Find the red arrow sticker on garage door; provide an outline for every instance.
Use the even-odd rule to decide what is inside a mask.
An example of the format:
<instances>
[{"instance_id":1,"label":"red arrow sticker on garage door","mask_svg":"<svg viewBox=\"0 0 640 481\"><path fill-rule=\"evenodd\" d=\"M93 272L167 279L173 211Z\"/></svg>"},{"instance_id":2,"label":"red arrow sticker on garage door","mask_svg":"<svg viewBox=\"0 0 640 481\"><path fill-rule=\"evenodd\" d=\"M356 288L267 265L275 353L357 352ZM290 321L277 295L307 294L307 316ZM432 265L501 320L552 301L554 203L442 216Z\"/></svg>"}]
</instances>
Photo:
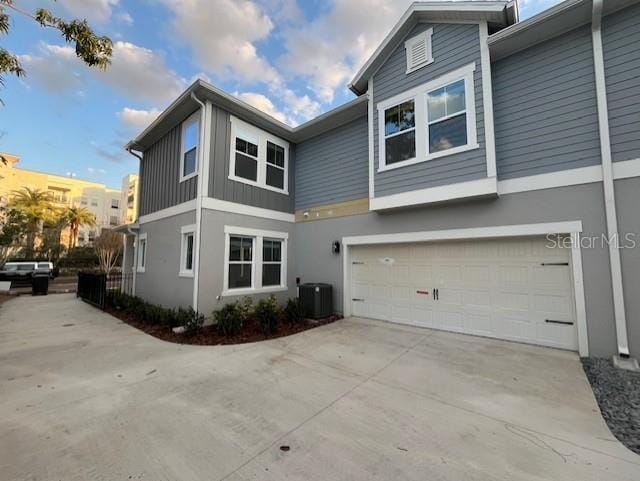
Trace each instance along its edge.
<instances>
[{"instance_id":1,"label":"red arrow sticker on garage door","mask_svg":"<svg viewBox=\"0 0 640 481\"><path fill-rule=\"evenodd\" d=\"M424 290L417 290L416 293L419 294L424 295L428 295L429 293L428 291Z\"/></svg>"}]
</instances>

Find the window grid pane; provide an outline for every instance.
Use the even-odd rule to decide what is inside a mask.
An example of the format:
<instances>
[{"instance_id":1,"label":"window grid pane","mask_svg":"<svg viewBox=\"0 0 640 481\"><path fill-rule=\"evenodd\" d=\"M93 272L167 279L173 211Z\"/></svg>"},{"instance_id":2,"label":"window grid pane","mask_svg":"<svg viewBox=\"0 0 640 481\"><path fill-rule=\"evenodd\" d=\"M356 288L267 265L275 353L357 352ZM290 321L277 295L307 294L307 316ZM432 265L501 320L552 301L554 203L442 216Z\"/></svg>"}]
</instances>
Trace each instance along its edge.
<instances>
[{"instance_id":1,"label":"window grid pane","mask_svg":"<svg viewBox=\"0 0 640 481\"><path fill-rule=\"evenodd\" d=\"M185 256L186 254L185 263L185 270L190 271L193 269L193 256L194 238L194 234L187 234L185 239L186 243Z\"/></svg>"}]
</instances>

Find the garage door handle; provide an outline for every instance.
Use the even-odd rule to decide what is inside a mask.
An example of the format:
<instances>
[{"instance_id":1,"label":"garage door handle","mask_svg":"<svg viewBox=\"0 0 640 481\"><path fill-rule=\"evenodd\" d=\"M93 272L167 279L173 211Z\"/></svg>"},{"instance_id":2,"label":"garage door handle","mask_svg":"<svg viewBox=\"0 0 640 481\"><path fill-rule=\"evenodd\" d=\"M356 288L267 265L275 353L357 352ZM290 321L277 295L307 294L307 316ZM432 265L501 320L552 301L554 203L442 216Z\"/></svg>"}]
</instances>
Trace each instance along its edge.
<instances>
[{"instance_id":1,"label":"garage door handle","mask_svg":"<svg viewBox=\"0 0 640 481\"><path fill-rule=\"evenodd\" d=\"M364 302L365 300L366 299L357 298L353 298L352 301L355 302Z\"/></svg>"},{"instance_id":2,"label":"garage door handle","mask_svg":"<svg viewBox=\"0 0 640 481\"><path fill-rule=\"evenodd\" d=\"M542 266L567 266L570 264L567 262L561 262L557 263L541 263Z\"/></svg>"},{"instance_id":3,"label":"garage door handle","mask_svg":"<svg viewBox=\"0 0 640 481\"><path fill-rule=\"evenodd\" d=\"M564 321L558 320L546 319L545 322L548 323L557 324L568 325L572 325L575 323L571 321Z\"/></svg>"},{"instance_id":4,"label":"garage door handle","mask_svg":"<svg viewBox=\"0 0 640 481\"><path fill-rule=\"evenodd\" d=\"M438 300L439 298L439 292L437 288L434 288L433 291L433 298L434 300Z\"/></svg>"}]
</instances>

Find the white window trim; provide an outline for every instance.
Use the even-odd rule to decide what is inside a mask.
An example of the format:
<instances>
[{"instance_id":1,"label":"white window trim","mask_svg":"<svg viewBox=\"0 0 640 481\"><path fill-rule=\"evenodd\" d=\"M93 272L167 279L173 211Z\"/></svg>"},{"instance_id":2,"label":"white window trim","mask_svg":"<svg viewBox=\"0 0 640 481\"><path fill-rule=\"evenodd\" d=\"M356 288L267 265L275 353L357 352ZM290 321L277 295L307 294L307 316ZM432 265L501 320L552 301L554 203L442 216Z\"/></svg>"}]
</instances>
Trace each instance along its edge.
<instances>
[{"instance_id":1,"label":"white window trim","mask_svg":"<svg viewBox=\"0 0 640 481\"><path fill-rule=\"evenodd\" d=\"M136 269L138 273L144 273L146 269L146 265L148 257L148 246L147 233L143 233L138 235L137 246L136 245L137 253L137 267ZM140 245L143 240L145 244L145 250L144 257L141 256L140 249Z\"/></svg>"},{"instance_id":2,"label":"white window trim","mask_svg":"<svg viewBox=\"0 0 640 481\"><path fill-rule=\"evenodd\" d=\"M193 267L195 263L196 237L195 233L196 231L196 227L195 223L190 225L184 226L181 229L181 239L180 260L180 264L179 277L194 277L194 271ZM187 234L193 235L193 247L192 254L194 258L192 260L192 268L187 270L186 265L187 241L186 243Z\"/></svg>"},{"instance_id":3,"label":"white window trim","mask_svg":"<svg viewBox=\"0 0 640 481\"><path fill-rule=\"evenodd\" d=\"M241 120L234 116L230 116L231 124L231 136L229 167L228 179L282 194L289 195L288 184L289 186L289 143ZM235 151L236 135L238 129L252 134L258 141L257 181L252 181L235 175ZM267 171L266 151L267 141L275 144L283 148L285 152L284 167L284 188L280 189L266 184L266 169Z\"/></svg>"},{"instance_id":4,"label":"white window trim","mask_svg":"<svg viewBox=\"0 0 640 481\"><path fill-rule=\"evenodd\" d=\"M198 175L199 165L200 135L200 111L198 110L188 118L182 122L180 142L181 143L180 172L180 183ZM193 172L185 176L184 173L184 156L185 152L184 147L185 130L193 123L197 123L197 136L195 158L195 168Z\"/></svg>"},{"instance_id":5,"label":"white window trim","mask_svg":"<svg viewBox=\"0 0 640 481\"><path fill-rule=\"evenodd\" d=\"M467 151L478 149L479 145L477 140L474 73L476 66L474 62L431 81L379 103L377 107L378 112L379 146L378 172L391 170ZM465 96L467 123L467 145L432 153L428 153L428 118L427 93L459 80L465 80ZM415 105L416 145L416 157L388 165L386 161L384 111L389 108L412 99Z\"/></svg>"},{"instance_id":6,"label":"white window trim","mask_svg":"<svg viewBox=\"0 0 640 481\"><path fill-rule=\"evenodd\" d=\"M227 226L226 224L224 228L225 238L224 265L224 275L222 296L232 296L287 291L287 281L288 233L253 229L241 227ZM229 266L230 236L242 236L254 238L253 246L254 252L252 259L252 286L248 288L241 288L229 289ZM281 282L280 286L262 286L263 242L265 238L272 240L278 240L282 241Z\"/></svg>"},{"instance_id":7,"label":"white window trim","mask_svg":"<svg viewBox=\"0 0 640 481\"><path fill-rule=\"evenodd\" d=\"M406 61L407 68L406 69L406 73L408 74L424 67L434 62L432 51L432 40L433 28L431 28L405 41ZM427 59L426 61L410 67L410 55L411 47L423 41L426 45Z\"/></svg>"}]
</instances>

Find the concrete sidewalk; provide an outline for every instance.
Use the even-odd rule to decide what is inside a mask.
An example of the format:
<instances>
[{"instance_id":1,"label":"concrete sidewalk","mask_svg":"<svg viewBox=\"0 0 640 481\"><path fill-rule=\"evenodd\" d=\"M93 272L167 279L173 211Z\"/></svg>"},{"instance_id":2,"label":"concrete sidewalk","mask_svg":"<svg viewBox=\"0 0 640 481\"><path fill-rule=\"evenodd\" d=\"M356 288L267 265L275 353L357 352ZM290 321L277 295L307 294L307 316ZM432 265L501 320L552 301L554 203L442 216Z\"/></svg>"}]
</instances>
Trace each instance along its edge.
<instances>
[{"instance_id":1,"label":"concrete sidewalk","mask_svg":"<svg viewBox=\"0 0 640 481\"><path fill-rule=\"evenodd\" d=\"M601 418L578 359L574 353L351 318L290 337L254 344L218 347L183 346L159 341L67 295L8 300L0 309L0 480L223 480L428 480L639 480L640 458L615 441Z\"/></svg>"}]
</instances>

